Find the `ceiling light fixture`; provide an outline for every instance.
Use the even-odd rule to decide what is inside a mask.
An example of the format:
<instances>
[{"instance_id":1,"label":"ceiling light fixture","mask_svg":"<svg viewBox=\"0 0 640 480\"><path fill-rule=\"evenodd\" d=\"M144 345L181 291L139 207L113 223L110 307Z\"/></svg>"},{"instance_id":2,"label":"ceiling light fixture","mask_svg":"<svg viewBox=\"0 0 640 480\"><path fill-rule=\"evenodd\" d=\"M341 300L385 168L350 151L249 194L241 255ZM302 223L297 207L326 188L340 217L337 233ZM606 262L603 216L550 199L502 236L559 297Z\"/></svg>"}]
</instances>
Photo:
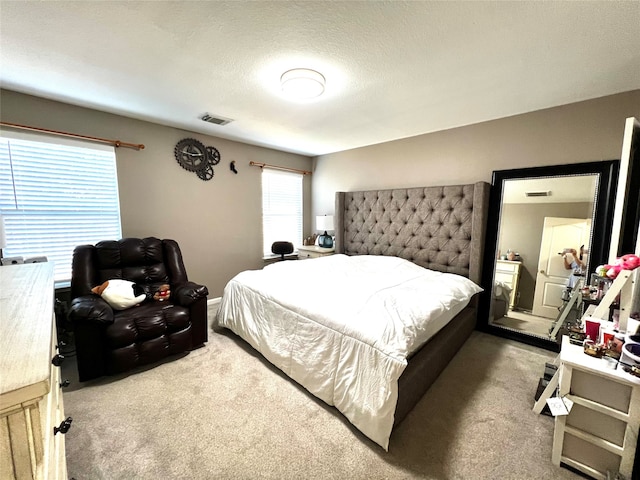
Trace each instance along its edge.
<instances>
[{"instance_id":1,"label":"ceiling light fixture","mask_svg":"<svg viewBox=\"0 0 640 480\"><path fill-rule=\"evenodd\" d=\"M325 84L325 79L323 75L314 70L301 68L286 71L281 77L281 87L283 92L288 96L297 99L311 99L319 96L324 92Z\"/></svg>"}]
</instances>

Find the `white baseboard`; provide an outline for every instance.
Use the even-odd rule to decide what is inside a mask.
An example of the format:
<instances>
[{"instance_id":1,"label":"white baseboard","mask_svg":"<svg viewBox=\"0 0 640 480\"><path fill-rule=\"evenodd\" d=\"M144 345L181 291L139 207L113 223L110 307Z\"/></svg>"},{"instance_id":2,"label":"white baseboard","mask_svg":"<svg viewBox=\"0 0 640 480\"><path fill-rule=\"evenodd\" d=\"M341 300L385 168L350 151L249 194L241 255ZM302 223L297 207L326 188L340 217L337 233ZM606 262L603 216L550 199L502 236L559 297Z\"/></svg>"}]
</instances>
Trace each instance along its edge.
<instances>
[{"instance_id":1,"label":"white baseboard","mask_svg":"<svg viewBox=\"0 0 640 480\"><path fill-rule=\"evenodd\" d=\"M217 297L215 298L211 298L207 300L207 306L210 307L217 305L221 302L221 297Z\"/></svg>"}]
</instances>

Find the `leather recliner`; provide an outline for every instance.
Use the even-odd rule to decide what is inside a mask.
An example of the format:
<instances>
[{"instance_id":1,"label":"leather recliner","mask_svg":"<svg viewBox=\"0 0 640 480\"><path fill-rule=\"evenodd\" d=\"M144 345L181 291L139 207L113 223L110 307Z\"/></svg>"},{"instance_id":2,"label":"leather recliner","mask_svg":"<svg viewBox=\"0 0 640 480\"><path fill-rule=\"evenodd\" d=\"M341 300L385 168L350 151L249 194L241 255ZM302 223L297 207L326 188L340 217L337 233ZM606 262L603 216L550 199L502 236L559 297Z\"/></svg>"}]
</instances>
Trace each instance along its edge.
<instances>
[{"instance_id":1,"label":"leather recliner","mask_svg":"<svg viewBox=\"0 0 640 480\"><path fill-rule=\"evenodd\" d=\"M74 330L79 380L83 382L100 376L123 372L142 365L158 361L170 355L191 350L204 344L208 339L207 304L208 287L188 281L179 245L173 240L151 238L127 238L116 241L103 241L93 245L83 245L75 248L72 262L71 303L69 314ZM91 289L113 278L133 281L146 295L147 299L139 305L123 310L115 310L99 295L92 293ZM162 284L168 284L171 290L169 299L161 302L153 299L153 295Z\"/></svg>"}]
</instances>

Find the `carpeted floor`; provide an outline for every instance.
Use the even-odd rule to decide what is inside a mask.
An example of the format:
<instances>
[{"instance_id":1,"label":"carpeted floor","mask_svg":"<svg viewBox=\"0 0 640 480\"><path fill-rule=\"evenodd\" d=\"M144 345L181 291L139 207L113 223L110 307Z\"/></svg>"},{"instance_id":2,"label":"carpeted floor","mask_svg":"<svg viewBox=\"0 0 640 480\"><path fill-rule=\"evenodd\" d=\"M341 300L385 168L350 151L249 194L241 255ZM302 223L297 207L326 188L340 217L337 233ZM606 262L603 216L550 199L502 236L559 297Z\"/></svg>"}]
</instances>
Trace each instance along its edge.
<instances>
[{"instance_id":1,"label":"carpeted floor","mask_svg":"<svg viewBox=\"0 0 640 480\"><path fill-rule=\"evenodd\" d=\"M531 412L537 382L553 353L481 333L476 331L416 407L392 435L388 453L355 430L336 410L325 405L271 366L235 335L225 331L211 332L208 345L189 354L135 373L83 383L74 382L64 393L65 412L75 420L66 438L68 474L77 480L155 479L397 479L578 479L576 474L551 464L553 418ZM75 364L64 363L64 376L73 379Z\"/></svg>"}]
</instances>

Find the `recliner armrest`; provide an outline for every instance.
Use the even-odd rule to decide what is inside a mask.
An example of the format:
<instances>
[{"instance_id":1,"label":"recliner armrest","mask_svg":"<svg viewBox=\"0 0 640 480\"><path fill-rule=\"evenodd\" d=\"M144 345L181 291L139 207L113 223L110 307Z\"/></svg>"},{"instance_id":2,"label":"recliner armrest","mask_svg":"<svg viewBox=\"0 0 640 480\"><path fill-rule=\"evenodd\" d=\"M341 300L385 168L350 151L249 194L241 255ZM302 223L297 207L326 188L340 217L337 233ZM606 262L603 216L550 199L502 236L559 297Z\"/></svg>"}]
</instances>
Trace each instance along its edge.
<instances>
[{"instance_id":1,"label":"recliner armrest","mask_svg":"<svg viewBox=\"0 0 640 480\"><path fill-rule=\"evenodd\" d=\"M83 295L72 300L69 312L69 319L74 322L79 321L86 321L108 325L114 323L114 312L110 305L98 295Z\"/></svg>"},{"instance_id":2,"label":"recliner armrest","mask_svg":"<svg viewBox=\"0 0 640 480\"><path fill-rule=\"evenodd\" d=\"M171 296L177 304L187 307L196 301L207 296L209 292L206 286L197 284L193 282L189 281L179 285L172 289Z\"/></svg>"}]
</instances>

